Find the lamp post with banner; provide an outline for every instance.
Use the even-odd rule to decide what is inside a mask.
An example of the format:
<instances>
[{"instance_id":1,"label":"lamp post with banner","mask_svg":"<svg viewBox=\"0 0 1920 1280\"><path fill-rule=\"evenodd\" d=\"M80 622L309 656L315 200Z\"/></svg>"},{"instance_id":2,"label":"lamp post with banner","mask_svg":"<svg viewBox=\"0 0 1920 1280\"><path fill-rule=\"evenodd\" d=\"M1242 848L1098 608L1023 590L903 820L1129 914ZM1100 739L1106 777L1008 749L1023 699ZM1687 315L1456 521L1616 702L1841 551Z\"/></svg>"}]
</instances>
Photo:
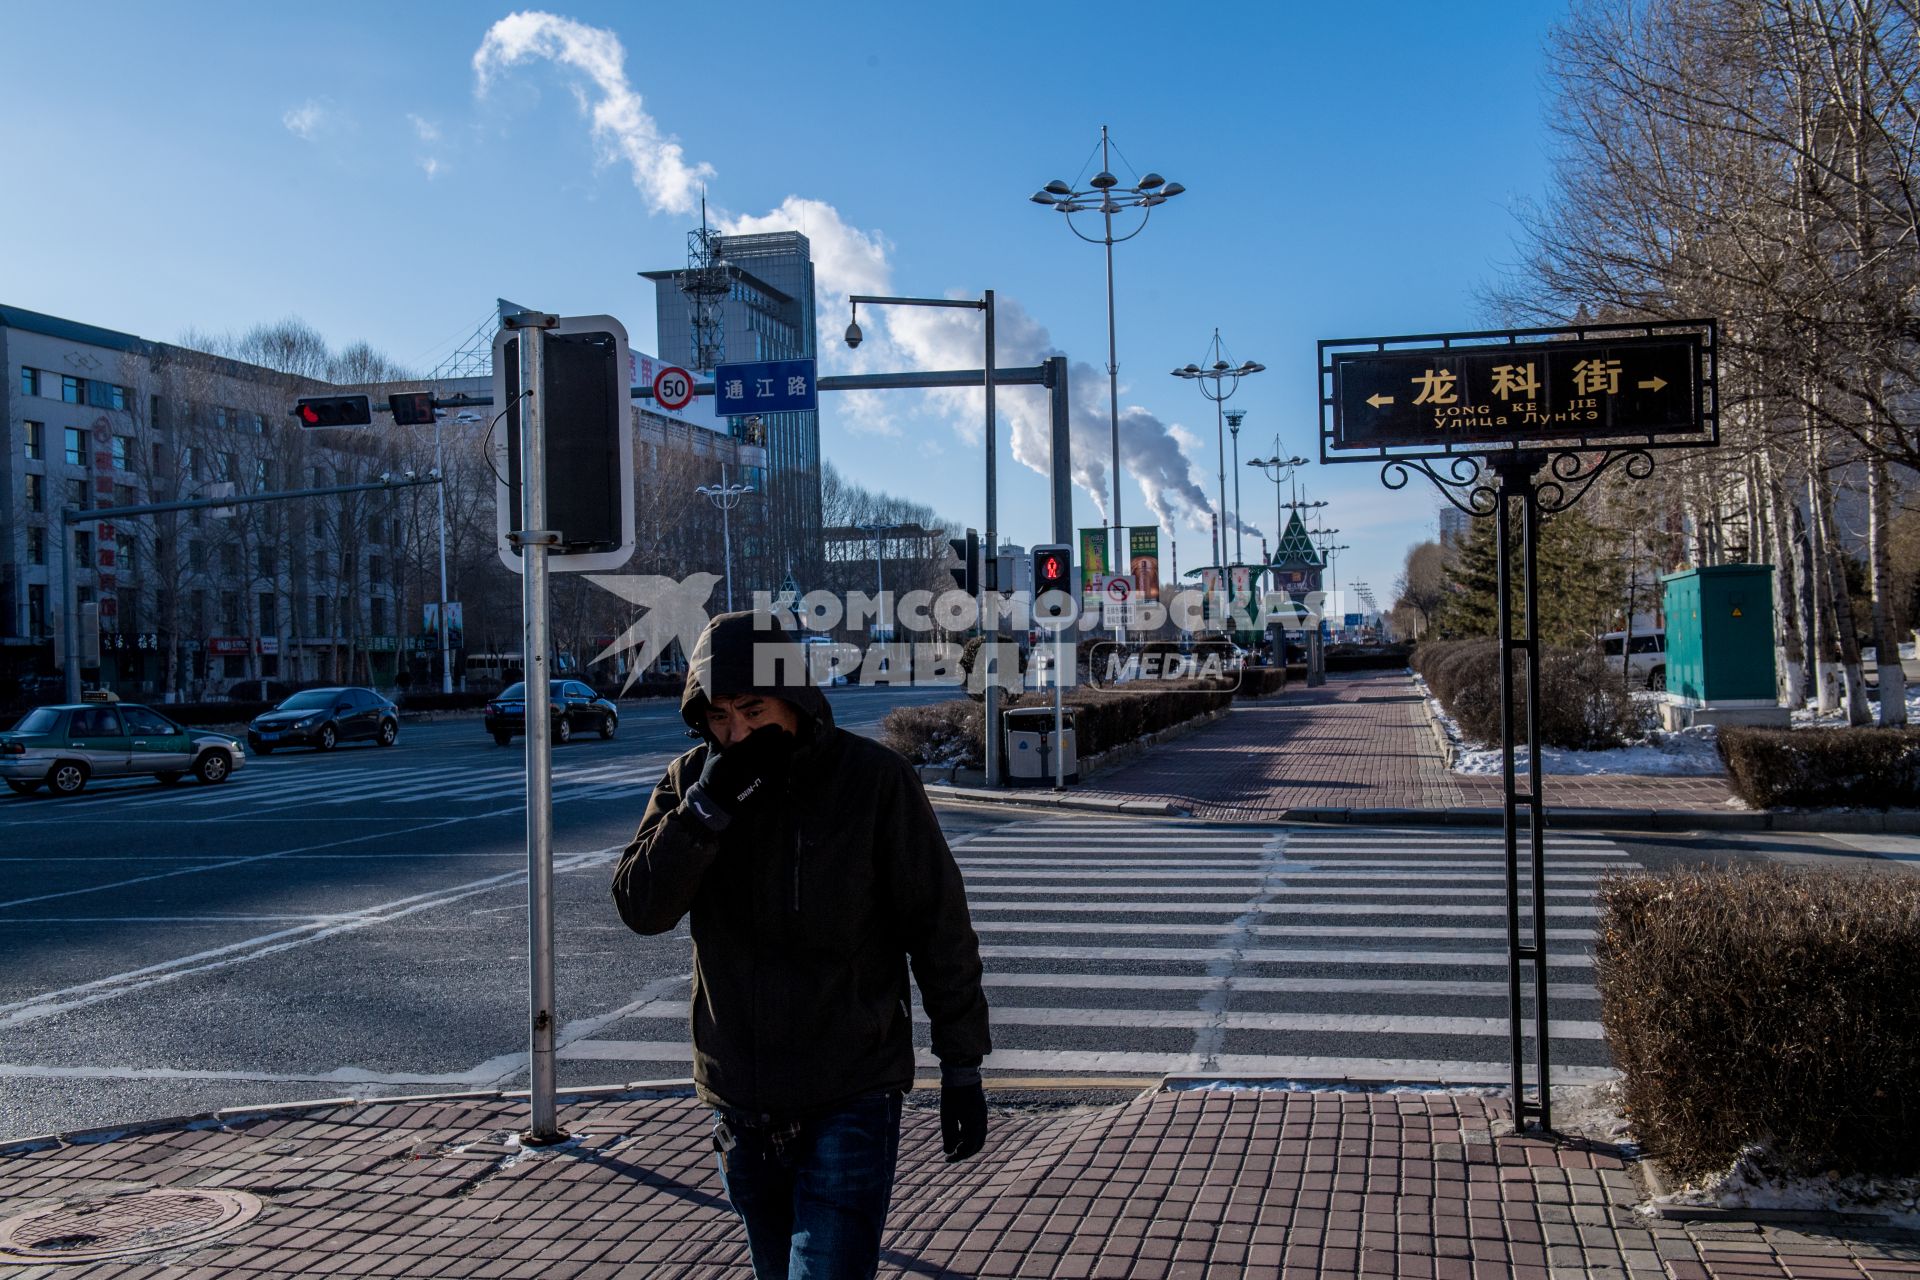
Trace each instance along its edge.
<instances>
[{"instance_id":1,"label":"lamp post with banner","mask_svg":"<svg viewBox=\"0 0 1920 1280\"><path fill-rule=\"evenodd\" d=\"M1217 444L1219 456L1219 520L1215 542L1215 563L1226 564L1226 442L1224 432L1223 402L1234 394L1242 378L1265 370L1265 365L1250 360L1236 366L1227 358L1224 344L1216 327L1209 350L1214 359L1206 368L1192 363L1172 371L1172 376L1195 382L1203 395L1216 404ZM1237 529L1238 513L1236 505L1235 520Z\"/></svg>"}]
</instances>

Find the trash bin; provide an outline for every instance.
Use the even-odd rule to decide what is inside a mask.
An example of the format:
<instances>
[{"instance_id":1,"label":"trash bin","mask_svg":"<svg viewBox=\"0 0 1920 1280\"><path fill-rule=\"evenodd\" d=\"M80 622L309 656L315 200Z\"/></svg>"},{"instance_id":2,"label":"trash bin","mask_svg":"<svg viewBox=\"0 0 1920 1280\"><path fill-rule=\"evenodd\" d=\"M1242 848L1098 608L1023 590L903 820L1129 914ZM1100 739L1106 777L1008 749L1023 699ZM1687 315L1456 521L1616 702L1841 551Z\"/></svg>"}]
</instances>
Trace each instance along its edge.
<instances>
[{"instance_id":1,"label":"trash bin","mask_svg":"<svg viewBox=\"0 0 1920 1280\"><path fill-rule=\"evenodd\" d=\"M1053 785L1055 766L1055 713L1053 707L1026 707L1007 710L1003 715L1007 780L1009 786L1049 786ZM1063 729L1057 749L1061 752L1061 765L1064 783L1073 784L1079 781L1073 707L1065 707L1061 712Z\"/></svg>"}]
</instances>

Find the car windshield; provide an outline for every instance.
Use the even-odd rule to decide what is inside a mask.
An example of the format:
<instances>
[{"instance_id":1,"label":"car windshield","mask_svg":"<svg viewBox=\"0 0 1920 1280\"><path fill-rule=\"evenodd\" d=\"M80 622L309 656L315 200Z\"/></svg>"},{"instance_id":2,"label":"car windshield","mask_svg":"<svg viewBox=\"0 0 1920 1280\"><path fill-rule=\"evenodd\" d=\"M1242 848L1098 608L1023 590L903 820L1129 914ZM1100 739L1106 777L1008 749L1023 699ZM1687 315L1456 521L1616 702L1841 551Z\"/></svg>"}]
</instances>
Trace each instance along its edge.
<instances>
[{"instance_id":1,"label":"car windshield","mask_svg":"<svg viewBox=\"0 0 1920 1280\"><path fill-rule=\"evenodd\" d=\"M524 682L517 682L504 689L498 696L499 701L524 701L526 696L526 686ZM550 697L565 697L566 682L561 680L552 680L549 685Z\"/></svg>"},{"instance_id":2,"label":"car windshield","mask_svg":"<svg viewBox=\"0 0 1920 1280\"><path fill-rule=\"evenodd\" d=\"M281 703L277 709L287 711L322 709L332 706L335 690L309 690L292 696Z\"/></svg>"},{"instance_id":3,"label":"car windshield","mask_svg":"<svg viewBox=\"0 0 1920 1280\"><path fill-rule=\"evenodd\" d=\"M36 734L50 732L58 722L59 712L53 708L43 707L28 712L13 728L13 732L25 734Z\"/></svg>"}]
</instances>

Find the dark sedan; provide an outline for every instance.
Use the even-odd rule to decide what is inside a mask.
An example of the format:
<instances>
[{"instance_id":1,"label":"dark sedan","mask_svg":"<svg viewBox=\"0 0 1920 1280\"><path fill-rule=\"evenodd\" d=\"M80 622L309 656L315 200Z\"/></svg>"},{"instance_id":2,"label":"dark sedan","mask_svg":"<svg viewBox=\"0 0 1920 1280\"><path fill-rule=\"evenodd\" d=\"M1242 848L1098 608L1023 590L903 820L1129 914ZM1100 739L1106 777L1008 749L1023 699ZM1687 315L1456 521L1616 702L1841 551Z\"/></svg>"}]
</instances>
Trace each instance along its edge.
<instances>
[{"instance_id":1,"label":"dark sedan","mask_svg":"<svg viewBox=\"0 0 1920 1280\"><path fill-rule=\"evenodd\" d=\"M614 703L580 681L556 679L549 681L552 739L556 744L567 743L577 733L596 731L604 739L614 738L618 724L618 710ZM507 746L514 736L526 733L526 684L519 682L508 687L486 705L485 726L498 745Z\"/></svg>"},{"instance_id":2,"label":"dark sedan","mask_svg":"<svg viewBox=\"0 0 1920 1280\"><path fill-rule=\"evenodd\" d=\"M276 708L255 718L247 728L248 745L261 756L281 747L308 746L327 752L343 741L370 740L381 746L392 746L398 737L398 710L394 704L372 690L360 687L309 689L289 697Z\"/></svg>"}]
</instances>

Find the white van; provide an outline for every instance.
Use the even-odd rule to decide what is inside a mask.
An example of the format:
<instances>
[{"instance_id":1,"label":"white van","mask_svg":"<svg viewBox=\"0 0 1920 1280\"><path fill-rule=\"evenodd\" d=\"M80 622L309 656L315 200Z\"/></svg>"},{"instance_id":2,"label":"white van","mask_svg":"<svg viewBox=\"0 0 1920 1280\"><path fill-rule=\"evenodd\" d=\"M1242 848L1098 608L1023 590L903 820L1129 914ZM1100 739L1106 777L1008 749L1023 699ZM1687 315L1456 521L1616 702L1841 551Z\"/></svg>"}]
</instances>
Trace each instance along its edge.
<instances>
[{"instance_id":1,"label":"white van","mask_svg":"<svg viewBox=\"0 0 1920 1280\"><path fill-rule=\"evenodd\" d=\"M1601 637L1601 645L1607 667L1615 673L1623 670L1623 662L1628 663L1632 681L1650 690L1664 690L1666 686L1665 667L1665 634L1663 628L1644 632L1635 631L1629 638L1625 631L1608 632Z\"/></svg>"}]
</instances>

